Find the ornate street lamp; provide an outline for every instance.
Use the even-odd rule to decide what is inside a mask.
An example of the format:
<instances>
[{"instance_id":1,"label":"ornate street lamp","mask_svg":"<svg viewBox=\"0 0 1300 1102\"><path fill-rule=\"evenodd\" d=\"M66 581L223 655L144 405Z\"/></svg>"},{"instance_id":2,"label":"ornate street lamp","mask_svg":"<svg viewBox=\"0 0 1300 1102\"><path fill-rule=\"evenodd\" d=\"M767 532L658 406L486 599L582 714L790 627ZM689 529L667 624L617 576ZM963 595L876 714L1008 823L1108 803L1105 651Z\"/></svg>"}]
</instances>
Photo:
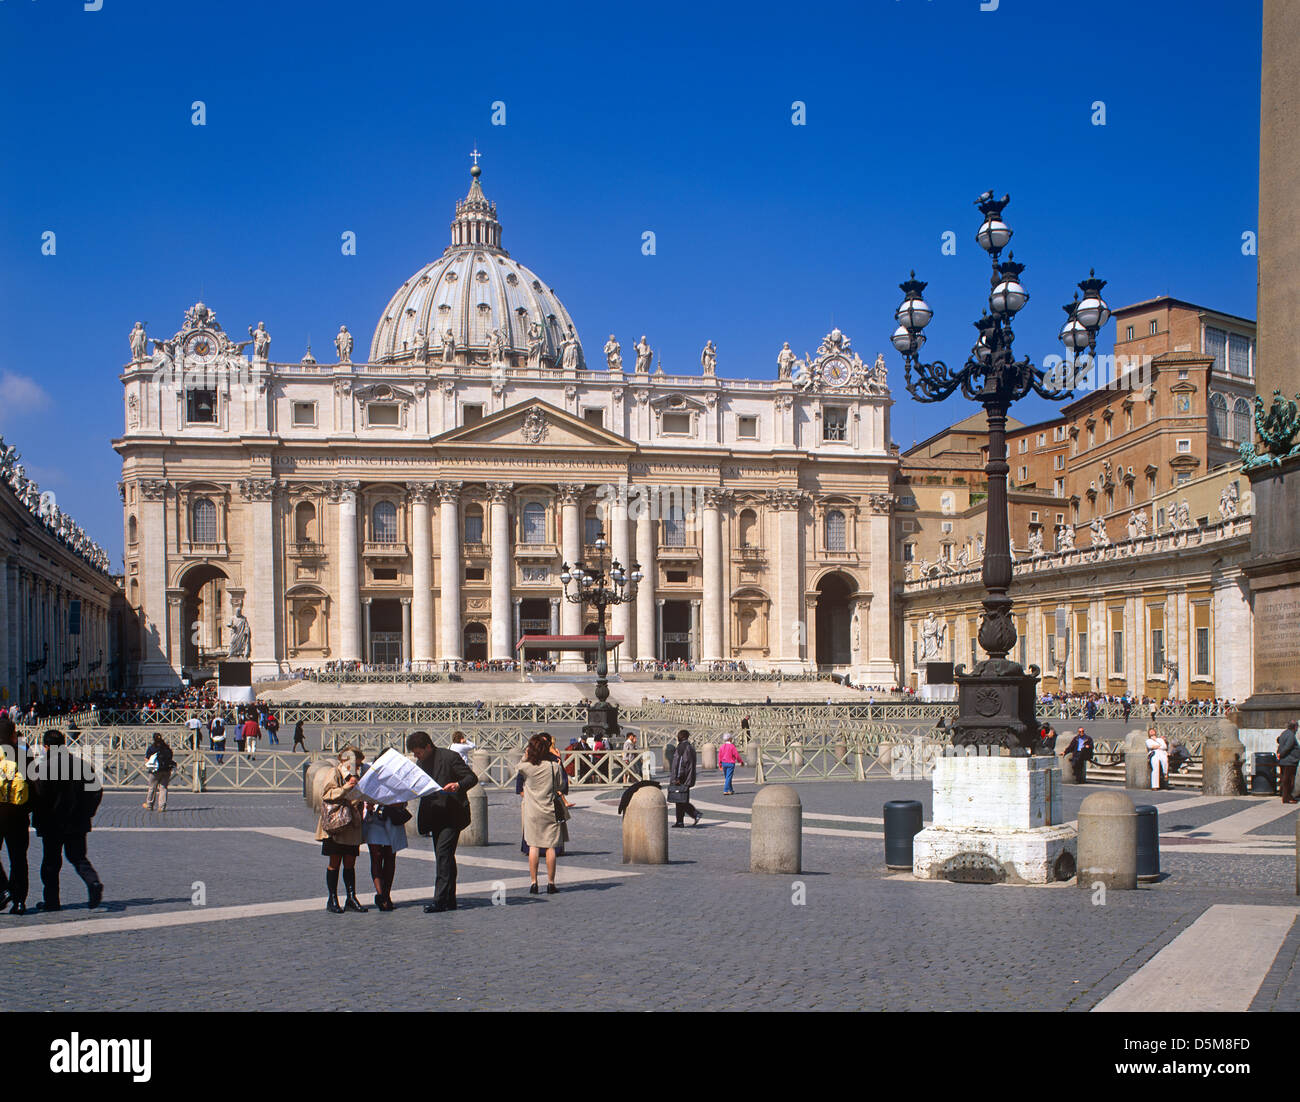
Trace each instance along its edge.
<instances>
[{"instance_id":1,"label":"ornate street lamp","mask_svg":"<svg viewBox=\"0 0 1300 1102\"><path fill-rule=\"evenodd\" d=\"M580 561L571 566L564 562L560 576L565 600L583 606L591 605L596 610L598 643L595 692L596 702L588 709L588 721L583 730L583 735L612 740L619 732L617 706L609 703L608 666L605 611L608 606L627 603L635 599L638 584L643 578L639 564L633 563L629 571L616 560L612 561L606 574L605 559L608 546L602 529L594 544L597 554L596 562L589 567Z\"/></svg>"},{"instance_id":2,"label":"ornate street lamp","mask_svg":"<svg viewBox=\"0 0 1300 1102\"><path fill-rule=\"evenodd\" d=\"M984 218L975 238L993 262L987 311L975 325L979 335L966 364L954 372L941 361L922 363L919 355L933 311L921 296L927 284L912 276L899 286L906 298L894 316L899 323L890 340L904 358L907 389L919 402L941 402L960 388L965 397L984 405L989 429L988 489L985 549L982 578L986 592L977 640L988 657L969 672L959 663L954 674L958 687L959 713L951 731L954 745L1001 745L1013 748L1038 749L1034 691L1042 670L1031 664L1028 672L1007 657L1018 639L1007 593L1012 579L1007 497L1006 420L1010 405L1032 391L1051 401L1062 401L1073 394L1067 385L1095 354L1097 335L1111 314L1100 293L1106 282L1092 274L1078 285L1083 297L1066 306L1067 321L1059 336L1070 354L1064 371L1046 374L1028 359L1014 359L1012 320L1030 298L1020 279L1026 265L999 256L1014 232L1001 218L1010 196L995 201L990 190L975 202Z\"/></svg>"}]
</instances>

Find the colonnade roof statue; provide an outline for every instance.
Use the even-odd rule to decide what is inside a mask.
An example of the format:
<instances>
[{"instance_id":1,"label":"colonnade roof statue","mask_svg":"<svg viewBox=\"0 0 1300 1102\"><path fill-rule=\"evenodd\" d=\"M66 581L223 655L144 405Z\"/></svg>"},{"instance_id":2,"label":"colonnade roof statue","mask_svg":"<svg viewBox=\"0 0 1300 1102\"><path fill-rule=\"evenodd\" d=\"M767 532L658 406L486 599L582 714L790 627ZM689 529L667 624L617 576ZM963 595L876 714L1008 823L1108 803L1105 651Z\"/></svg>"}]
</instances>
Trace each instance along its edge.
<instances>
[{"instance_id":1,"label":"colonnade roof statue","mask_svg":"<svg viewBox=\"0 0 1300 1102\"><path fill-rule=\"evenodd\" d=\"M62 542L95 569L105 574L110 573L110 560L106 551L87 536L84 530L66 513L59 508L51 492L42 493L35 481L27 476L16 447L5 443L4 438L0 435L0 477L32 514Z\"/></svg>"}]
</instances>

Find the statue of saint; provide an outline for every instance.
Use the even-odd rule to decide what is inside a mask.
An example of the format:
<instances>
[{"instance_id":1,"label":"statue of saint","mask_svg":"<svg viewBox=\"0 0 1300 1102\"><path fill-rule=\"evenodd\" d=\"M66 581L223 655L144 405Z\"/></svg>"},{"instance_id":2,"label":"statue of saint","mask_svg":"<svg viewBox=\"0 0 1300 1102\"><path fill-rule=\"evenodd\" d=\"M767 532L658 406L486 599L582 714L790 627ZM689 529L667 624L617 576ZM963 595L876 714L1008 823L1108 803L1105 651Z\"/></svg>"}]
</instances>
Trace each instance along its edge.
<instances>
[{"instance_id":1,"label":"statue of saint","mask_svg":"<svg viewBox=\"0 0 1300 1102\"><path fill-rule=\"evenodd\" d=\"M860 650L860 618L859 609L855 606L852 619L851 648L851 653L856 656Z\"/></svg>"},{"instance_id":2,"label":"statue of saint","mask_svg":"<svg viewBox=\"0 0 1300 1102\"><path fill-rule=\"evenodd\" d=\"M504 364L506 360L506 351L504 337L500 328L492 328L488 336L489 359L492 364Z\"/></svg>"},{"instance_id":3,"label":"statue of saint","mask_svg":"<svg viewBox=\"0 0 1300 1102\"><path fill-rule=\"evenodd\" d=\"M1178 687L1178 666L1176 662L1166 661L1167 685L1167 696L1171 698L1175 698Z\"/></svg>"},{"instance_id":4,"label":"statue of saint","mask_svg":"<svg viewBox=\"0 0 1300 1102\"><path fill-rule=\"evenodd\" d=\"M1090 525L1093 547L1103 547L1110 545L1110 540L1106 528L1104 519L1096 516Z\"/></svg>"},{"instance_id":5,"label":"statue of saint","mask_svg":"<svg viewBox=\"0 0 1300 1102\"><path fill-rule=\"evenodd\" d=\"M528 332L528 355L527 364L529 368L540 368L542 364L542 358L545 345L544 330L542 324L537 321L530 321Z\"/></svg>"},{"instance_id":6,"label":"statue of saint","mask_svg":"<svg viewBox=\"0 0 1300 1102\"><path fill-rule=\"evenodd\" d=\"M572 324L568 328L568 333L561 346L560 363L564 370L577 370L581 365L581 348Z\"/></svg>"},{"instance_id":7,"label":"statue of saint","mask_svg":"<svg viewBox=\"0 0 1300 1102\"><path fill-rule=\"evenodd\" d=\"M1075 551L1075 532L1072 524L1061 524L1058 529L1059 535L1058 550L1063 551Z\"/></svg>"},{"instance_id":8,"label":"statue of saint","mask_svg":"<svg viewBox=\"0 0 1300 1102\"><path fill-rule=\"evenodd\" d=\"M1227 520L1238 516L1239 494L1237 482L1232 482L1222 491L1219 504L1220 519Z\"/></svg>"},{"instance_id":9,"label":"statue of saint","mask_svg":"<svg viewBox=\"0 0 1300 1102\"><path fill-rule=\"evenodd\" d=\"M249 327L249 334L253 342L255 360L266 362L269 357L269 347L271 340L269 333L265 327L264 322L260 321L255 329ZM154 341L156 347L158 342Z\"/></svg>"},{"instance_id":10,"label":"statue of saint","mask_svg":"<svg viewBox=\"0 0 1300 1102\"><path fill-rule=\"evenodd\" d=\"M346 325L342 324L334 342L340 363L350 363L353 344L353 337L348 331Z\"/></svg>"},{"instance_id":11,"label":"statue of saint","mask_svg":"<svg viewBox=\"0 0 1300 1102\"><path fill-rule=\"evenodd\" d=\"M793 367L796 361L796 356L792 351L788 342L784 342L777 358L779 380L787 380L791 379Z\"/></svg>"},{"instance_id":12,"label":"statue of saint","mask_svg":"<svg viewBox=\"0 0 1300 1102\"><path fill-rule=\"evenodd\" d=\"M236 606L234 610L234 618L227 625L231 630L229 649L229 658L247 658L251 652L251 634L249 624L242 611L242 606Z\"/></svg>"},{"instance_id":13,"label":"statue of saint","mask_svg":"<svg viewBox=\"0 0 1300 1102\"><path fill-rule=\"evenodd\" d=\"M922 650L921 661L941 661L942 650L946 641L947 624L939 622L932 610L923 622L921 634Z\"/></svg>"},{"instance_id":14,"label":"statue of saint","mask_svg":"<svg viewBox=\"0 0 1300 1102\"><path fill-rule=\"evenodd\" d=\"M429 347L428 335L424 329L418 328L415 333L414 362L418 364L422 364L427 362Z\"/></svg>"},{"instance_id":15,"label":"statue of saint","mask_svg":"<svg viewBox=\"0 0 1300 1102\"><path fill-rule=\"evenodd\" d=\"M448 328L443 334L442 343L442 356L443 362L448 363L454 362L457 345L455 335L452 329ZM427 337L426 339L426 349L427 347Z\"/></svg>"},{"instance_id":16,"label":"statue of saint","mask_svg":"<svg viewBox=\"0 0 1300 1102\"><path fill-rule=\"evenodd\" d=\"M129 334L132 362L137 362L145 359L147 339L145 329L141 322L137 321Z\"/></svg>"},{"instance_id":17,"label":"statue of saint","mask_svg":"<svg viewBox=\"0 0 1300 1102\"><path fill-rule=\"evenodd\" d=\"M614 334L610 334L609 339L604 347L608 370L621 372L623 368L622 362L621 347Z\"/></svg>"},{"instance_id":18,"label":"statue of saint","mask_svg":"<svg viewBox=\"0 0 1300 1102\"><path fill-rule=\"evenodd\" d=\"M1177 507L1177 518L1179 527L1185 529L1190 529L1192 526L1190 515L1190 507L1187 500L1183 500Z\"/></svg>"},{"instance_id":19,"label":"statue of saint","mask_svg":"<svg viewBox=\"0 0 1300 1102\"><path fill-rule=\"evenodd\" d=\"M701 364L704 376L711 377L716 374L716 349L712 341L708 340L702 351L701 358Z\"/></svg>"},{"instance_id":20,"label":"statue of saint","mask_svg":"<svg viewBox=\"0 0 1300 1102\"><path fill-rule=\"evenodd\" d=\"M646 336L642 335L638 343L634 346L636 351L635 372L640 373L649 373L653 354L652 350L648 344Z\"/></svg>"},{"instance_id":21,"label":"statue of saint","mask_svg":"<svg viewBox=\"0 0 1300 1102\"><path fill-rule=\"evenodd\" d=\"M1028 548L1030 556L1041 556L1043 553L1043 538L1041 529L1036 528L1030 531L1028 538Z\"/></svg>"}]
</instances>

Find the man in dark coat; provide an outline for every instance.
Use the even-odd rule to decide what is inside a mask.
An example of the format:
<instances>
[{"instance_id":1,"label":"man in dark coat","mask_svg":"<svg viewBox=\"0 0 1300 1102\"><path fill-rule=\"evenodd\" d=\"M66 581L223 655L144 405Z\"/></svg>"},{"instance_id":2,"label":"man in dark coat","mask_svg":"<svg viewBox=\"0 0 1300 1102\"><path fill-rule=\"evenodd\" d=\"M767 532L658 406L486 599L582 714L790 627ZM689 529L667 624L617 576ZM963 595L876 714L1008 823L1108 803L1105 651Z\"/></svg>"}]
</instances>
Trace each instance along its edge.
<instances>
[{"instance_id":1,"label":"man in dark coat","mask_svg":"<svg viewBox=\"0 0 1300 1102\"><path fill-rule=\"evenodd\" d=\"M87 886L90 909L99 907L105 889L87 856L87 836L91 829L92 820L102 798L102 785L89 762L70 754L64 747L64 736L59 730L50 729L43 736L44 755L38 764L38 773L33 786L33 826L44 843L41 875L44 891L43 910L60 911L60 872L64 853Z\"/></svg>"},{"instance_id":2,"label":"man in dark coat","mask_svg":"<svg viewBox=\"0 0 1300 1102\"><path fill-rule=\"evenodd\" d=\"M1071 759L1076 783L1081 784L1086 783L1086 775L1087 763L1093 759L1094 749L1093 739L1085 733L1084 728L1080 727L1068 746L1067 752Z\"/></svg>"},{"instance_id":3,"label":"man in dark coat","mask_svg":"<svg viewBox=\"0 0 1300 1102\"><path fill-rule=\"evenodd\" d=\"M1297 738L1297 722L1292 720L1277 738L1277 753L1280 769L1280 793L1283 804L1297 802L1293 794L1297 769L1300 764L1300 742Z\"/></svg>"},{"instance_id":4,"label":"man in dark coat","mask_svg":"<svg viewBox=\"0 0 1300 1102\"><path fill-rule=\"evenodd\" d=\"M689 790L696 783L696 751L689 741L690 735L687 730L680 730L677 734L678 743L673 756L670 778L671 786L684 788L686 799L679 802L675 801L676 817L675 828L683 827L685 814L689 814L694 818L694 823L697 827L702 816L689 800Z\"/></svg>"},{"instance_id":5,"label":"man in dark coat","mask_svg":"<svg viewBox=\"0 0 1300 1102\"><path fill-rule=\"evenodd\" d=\"M456 892L457 869L455 855L459 835L472 820L466 792L478 783L478 778L460 755L452 751L434 746L428 732L416 731L408 736L406 747L420 765L441 787L441 791L424 796L420 801L416 823L418 834L432 837L436 861L436 880L434 901L423 908L427 914L457 909Z\"/></svg>"}]
</instances>

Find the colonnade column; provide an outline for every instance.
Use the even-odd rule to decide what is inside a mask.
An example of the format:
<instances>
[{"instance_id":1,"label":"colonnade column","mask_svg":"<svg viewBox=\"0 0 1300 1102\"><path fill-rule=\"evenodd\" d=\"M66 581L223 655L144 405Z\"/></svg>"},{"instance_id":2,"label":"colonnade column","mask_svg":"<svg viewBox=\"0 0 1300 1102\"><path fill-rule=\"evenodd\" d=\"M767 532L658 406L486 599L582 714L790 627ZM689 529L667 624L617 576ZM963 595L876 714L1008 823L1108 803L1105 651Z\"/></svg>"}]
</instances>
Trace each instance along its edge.
<instances>
[{"instance_id":1,"label":"colonnade column","mask_svg":"<svg viewBox=\"0 0 1300 1102\"><path fill-rule=\"evenodd\" d=\"M434 487L430 483L407 482L412 503L412 580L410 657L414 669L425 668L434 659L433 630L432 564L430 499Z\"/></svg>"},{"instance_id":2,"label":"colonnade column","mask_svg":"<svg viewBox=\"0 0 1300 1102\"><path fill-rule=\"evenodd\" d=\"M339 658L343 661L359 661L362 656L359 620L360 609L357 534L357 492L361 483L354 481L336 482L332 488L337 495L339 506L338 542L339 560L338 566L340 646Z\"/></svg>"},{"instance_id":3,"label":"colonnade column","mask_svg":"<svg viewBox=\"0 0 1300 1102\"><path fill-rule=\"evenodd\" d=\"M772 651L779 667L787 670L803 666L802 644L808 642L810 654L815 644L808 638L806 626L802 619L804 609L802 572L800 550L800 509L805 495L801 490L771 490L768 494L769 503L775 515L776 529L776 588L775 628L777 636Z\"/></svg>"},{"instance_id":4,"label":"colonnade column","mask_svg":"<svg viewBox=\"0 0 1300 1102\"><path fill-rule=\"evenodd\" d=\"M696 642L703 647L699 656L705 663L723 659L723 613L725 602L723 549L721 508L730 495L726 490L708 488L703 491L703 616L702 639Z\"/></svg>"},{"instance_id":5,"label":"colonnade column","mask_svg":"<svg viewBox=\"0 0 1300 1102\"><path fill-rule=\"evenodd\" d=\"M688 661L693 664L698 663L701 655L700 642L700 623L701 601L693 598L690 602L690 644L688 650Z\"/></svg>"},{"instance_id":6,"label":"colonnade column","mask_svg":"<svg viewBox=\"0 0 1300 1102\"><path fill-rule=\"evenodd\" d=\"M610 544L611 559L621 563L629 575L633 558L630 553L626 487L618 486L613 499L607 502L606 528ZM613 605L611 620L611 633L625 638L621 648L621 655L625 660L634 661L636 657L635 641L631 636L631 606L627 603Z\"/></svg>"},{"instance_id":7,"label":"colonnade column","mask_svg":"<svg viewBox=\"0 0 1300 1102\"><path fill-rule=\"evenodd\" d=\"M440 502L440 536L441 656L443 661L457 661L462 659L463 636L461 626L461 564L459 498L462 485L461 481L445 481L437 483Z\"/></svg>"},{"instance_id":8,"label":"colonnade column","mask_svg":"<svg viewBox=\"0 0 1300 1102\"><path fill-rule=\"evenodd\" d=\"M560 613L559 608L561 599L553 596L550 600L550 633L552 636L560 634ZM549 660L556 661L560 652L553 651L549 651Z\"/></svg>"},{"instance_id":9,"label":"colonnade column","mask_svg":"<svg viewBox=\"0 0 1300 1102\"><path fill-rule=\"evenodd\" d=\"M258 675L268 672L278 672L280 651L277 628L280 621L277 606L278 555L274 514L275 481L267 478L248 478L239 483L240 495L246 503L246 515L251 515L251 546L254 559L251 579L245 579L246 585L251 581L252 614L249 618L251 634L251 657ZM173 664L177 663L179 656L173 654Z\"/></svg>"},{"instance_id":10,"label":"colonnade column","mask_svg":"<svg viewBox=\"0 0 1300 1102\"><path fill-rule=\"evenodd\" d=\"M510 620L512 580L509 511L509 502L513 484L508 482L495 482L486 484L490 494L491 587L491 628L489 638L489 660L503 660L511 658Z\"/></svg>"},{"instance_id":11,"label":"colonnade column","mask_svg":"<svg viewBox=\"0 0 1300 1102\"><path fill-rule=\"evenodd\" d=\"M511 640L511 650L512 654L516 653L515 649L521 636L521 611L522 597L513 597L513 632ZM523 656L521 652L518 656L522 662Z\"/></svg>"},{"instance_id":12,"label":"colonnade column","mask_svg":"<svg viewBox=\"0 0 1300 1102\"><path fill-rule=\"evenodd\" d=\"M655 595L657 572L655 557L655 521L651 515L649 487L639 487L640 498L635 509L636 522L636 557L643 574L643 580L638 587L636 602L636 643L635 658L644 661L657 659L656 643L657 639L656 629L657 621Z\"/></svg>"}]
</instances>

